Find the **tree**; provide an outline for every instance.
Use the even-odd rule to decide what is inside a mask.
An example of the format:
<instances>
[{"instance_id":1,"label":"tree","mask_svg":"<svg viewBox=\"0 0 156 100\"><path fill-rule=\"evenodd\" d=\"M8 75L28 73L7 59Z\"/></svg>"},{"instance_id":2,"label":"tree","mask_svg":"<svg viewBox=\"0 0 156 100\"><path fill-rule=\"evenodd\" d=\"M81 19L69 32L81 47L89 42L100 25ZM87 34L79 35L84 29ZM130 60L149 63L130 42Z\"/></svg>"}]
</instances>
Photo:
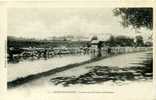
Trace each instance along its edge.
<instances>
[{"instance_id":1,"label":"tree","mask_svg":"<svg viewBox=\"0 0 156 100\"><path fill-rule=\"evenodd\" d=\"M112 47L115 46L116 46L116 45L115 41L116 43L115 38L112 34L107 42L110 43L108 45Z\"/></svg>"},{"instance_id":2,"label":"tree","mask_svg":"<svg viewBox=\"0 0 156 100\"><path fill-rule=\"evenodd\" d=\"M115 38L116 42L117 45L124 46L133 46L134 44L134 39L126 36L120 35Z\"/></svg>"},{"instance_id":3,"label":"tree","mask_svg":"<svg viewBox=\"0 0 156 100\"><path fill-rule=\"evenodd\" d=\"M122 20L121 24L125 27L127 27L131 25L132 26L136 29L138 29L142 27L145 27L152 30L153 28L153 8L117 8L113 10L115 16L121 16Z\"/></svg>"},{"instance_id":4,"label":"tree","mask_svg":"<svg viewBox=\"0 0 156 100\"><path fill-rule=\"evenodd\" d=\"M108 46L114 47L112 46L133 46L134 44L134 39L126 36L120 35L115 37L113 36L109 36L111 37L107 40Z\"/></svg>"},{"instance_id":5,"label":"tree","mask_svg":"<svg viewBox=\"0 0 156 100\"><path fill-rule=\"evenodd\" d=\"M136 39L136 46L144 46L144 44L143 37L140 35L139 35L135 37Z\"/></svg>"},{"instance_id":6,"label":"tree","mask_svg":"<svg viewBox=\"0 0 156 100\"><path fill-rule=\"evenodd\" d=\"M93 36L91 39L91 41L94 40L98 40L97 36Z\"/></svg>"}]
</instances>

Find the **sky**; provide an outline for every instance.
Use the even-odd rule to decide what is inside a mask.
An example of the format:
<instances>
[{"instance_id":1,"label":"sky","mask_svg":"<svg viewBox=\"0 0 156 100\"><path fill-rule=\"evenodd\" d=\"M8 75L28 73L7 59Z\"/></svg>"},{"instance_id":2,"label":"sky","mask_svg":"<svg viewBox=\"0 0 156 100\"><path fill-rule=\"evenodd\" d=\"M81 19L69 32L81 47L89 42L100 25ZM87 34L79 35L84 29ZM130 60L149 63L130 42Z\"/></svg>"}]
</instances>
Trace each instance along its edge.
<instances>
[{"instance_id":1,"label":"sky","mask_svg":"<svg viewBox=\"0 0 156 100\"><path fill-rule=\"evenodd\" d=\"M119 17L114 16L112 10L115 8L8 8L8 20L7 31L9 36L23 37L28 38L37 38L42 39L54 36L74 35L75 36L96 36L100 37L105 38L111 35L126 35L132 37L133 37L139 34L143 35L143 37L147 37L151 31L143 28L141 29L140 33L136 33L136 31L132 28L125 28L120 24L121 18Z\"/></svg>"}]
</instances>

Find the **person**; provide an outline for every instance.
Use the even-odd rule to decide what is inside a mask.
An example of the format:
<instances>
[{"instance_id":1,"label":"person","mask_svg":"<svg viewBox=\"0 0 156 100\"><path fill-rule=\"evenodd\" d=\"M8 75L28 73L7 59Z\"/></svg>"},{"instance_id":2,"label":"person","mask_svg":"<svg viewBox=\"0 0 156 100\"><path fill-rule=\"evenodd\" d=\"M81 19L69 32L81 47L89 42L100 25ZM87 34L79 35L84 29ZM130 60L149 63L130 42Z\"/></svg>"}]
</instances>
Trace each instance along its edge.
<instances>
[{"instance_id":1,"label":"person","mask_svg":"<svg viewBox=\"0 0 156 100\"><path fill-rule=\"evenodd\" d=\"M110 54L111 54L111 48L109 46L108 49L107 53Z\"/></svg>"},{"instance_id":2,"label":"person","mask_svg":"<svg viewBox=\"0 0 156 100\"><path fill-rule=\"evenodd\" d=\"M43 53L44 58L47 59L47 49L45 49Z\"/></svg>"},{"instance_id":3,"label":"person","mask_svg":"<svg viewBox=\"0 0 156 100\"><path fill-rule=\"evenodd\" d=\"M101 57L102 56L101 51L102 46L103 42L101 41L99 41L97 45L98 49L98 55L96 56Z\"/></svg>"}]
</instances>

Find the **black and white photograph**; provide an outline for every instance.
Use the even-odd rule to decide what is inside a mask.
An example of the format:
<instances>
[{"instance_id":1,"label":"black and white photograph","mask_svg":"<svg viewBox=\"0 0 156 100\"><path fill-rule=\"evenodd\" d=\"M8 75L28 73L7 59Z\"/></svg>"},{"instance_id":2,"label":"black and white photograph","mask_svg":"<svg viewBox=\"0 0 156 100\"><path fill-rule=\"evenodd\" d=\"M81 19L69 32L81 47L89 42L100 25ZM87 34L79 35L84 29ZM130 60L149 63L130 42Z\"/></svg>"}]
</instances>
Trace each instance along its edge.
<instances>
[{"instance_id":1,"label":"black and white photograph","mask_svg":"<svg viewBox=\"0 0 156 100\"><path fill-rule=\"evenodd\" d=\"M115 96L116 100L149 100L152 94L153 68L153 7L63 7L21 7L11 7L7 9L7 44L6 51L7 73L7 90L10 95L17 93L24 94L26 97L28 94L41 92L56 93L62 92L85 93L96 93L111 94ZM125 96L121 99L116 95L121 95L121 94Z\"/></svg>"}]
</instances>

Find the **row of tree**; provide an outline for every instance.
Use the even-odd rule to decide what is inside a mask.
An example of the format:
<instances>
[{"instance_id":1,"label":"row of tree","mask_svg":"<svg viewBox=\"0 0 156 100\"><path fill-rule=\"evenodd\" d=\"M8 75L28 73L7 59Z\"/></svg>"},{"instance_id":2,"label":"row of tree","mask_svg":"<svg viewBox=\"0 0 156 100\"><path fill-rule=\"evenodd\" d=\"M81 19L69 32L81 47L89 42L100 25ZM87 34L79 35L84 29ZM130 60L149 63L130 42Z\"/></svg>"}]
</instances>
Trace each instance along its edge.
<instances>
[{"instance_id":1,"label":"row of tree","mask_svg":"<svg viewBox=\"0 0 156 100\"><path fill-rule=\"evenodd\" d=\"M68 47L81 47L85 46L89 47L89 46L91 42L89 41L49 41L30 39L21 39L12 37L8 37L8 43L7 41L8 48L11 47L23 48L24 47L37 47L41 48L58 47L62 45ZM122 35L118 36L113 36L112 34L108 40L104 41L102 41L100 46L111 46L109 47L116 46L145 46L144 42L143 37L139 35L140 36L136 36L136 38L132 38L125 36ZM93 37L94 40L94 38L98 40L98 38L97 37Z\"/></svg>"},{"instance_id":2,"label":"row of tree","mask_svg":"<svg viewBox=\"0 0 156 100\"><path fill-rule=\"evenodd\" d=\"M111 35L109 39L105 41L101 40L98 44L98 46L102 47L106 46L113 47L121 46L122 47L128 46L133 47L141 47L148 46L152 46L152 42L147 44L144 40L142 36L140 35L136 36L135 38L131 38L127 36L122 35L116 36ZM99 39L95 36L93 37L92 37L91 41L93 40L97 40Z\"/></svg>"},{"instance_id":3,"label":"row of tree","mask_svg":"<svg viewBox=\"0 0 156 100\"><path fill-rule=\"evenodd\" d=\"M136 36L136 38L132 38L125 36L121 36L123 35L119 36L115 36L117 37L113 36L110 36L109 40L106 41L106 45L109 46L145 46L144 43L143 37L139 35L140 36Z\"/></svg>"}]
</instances>

